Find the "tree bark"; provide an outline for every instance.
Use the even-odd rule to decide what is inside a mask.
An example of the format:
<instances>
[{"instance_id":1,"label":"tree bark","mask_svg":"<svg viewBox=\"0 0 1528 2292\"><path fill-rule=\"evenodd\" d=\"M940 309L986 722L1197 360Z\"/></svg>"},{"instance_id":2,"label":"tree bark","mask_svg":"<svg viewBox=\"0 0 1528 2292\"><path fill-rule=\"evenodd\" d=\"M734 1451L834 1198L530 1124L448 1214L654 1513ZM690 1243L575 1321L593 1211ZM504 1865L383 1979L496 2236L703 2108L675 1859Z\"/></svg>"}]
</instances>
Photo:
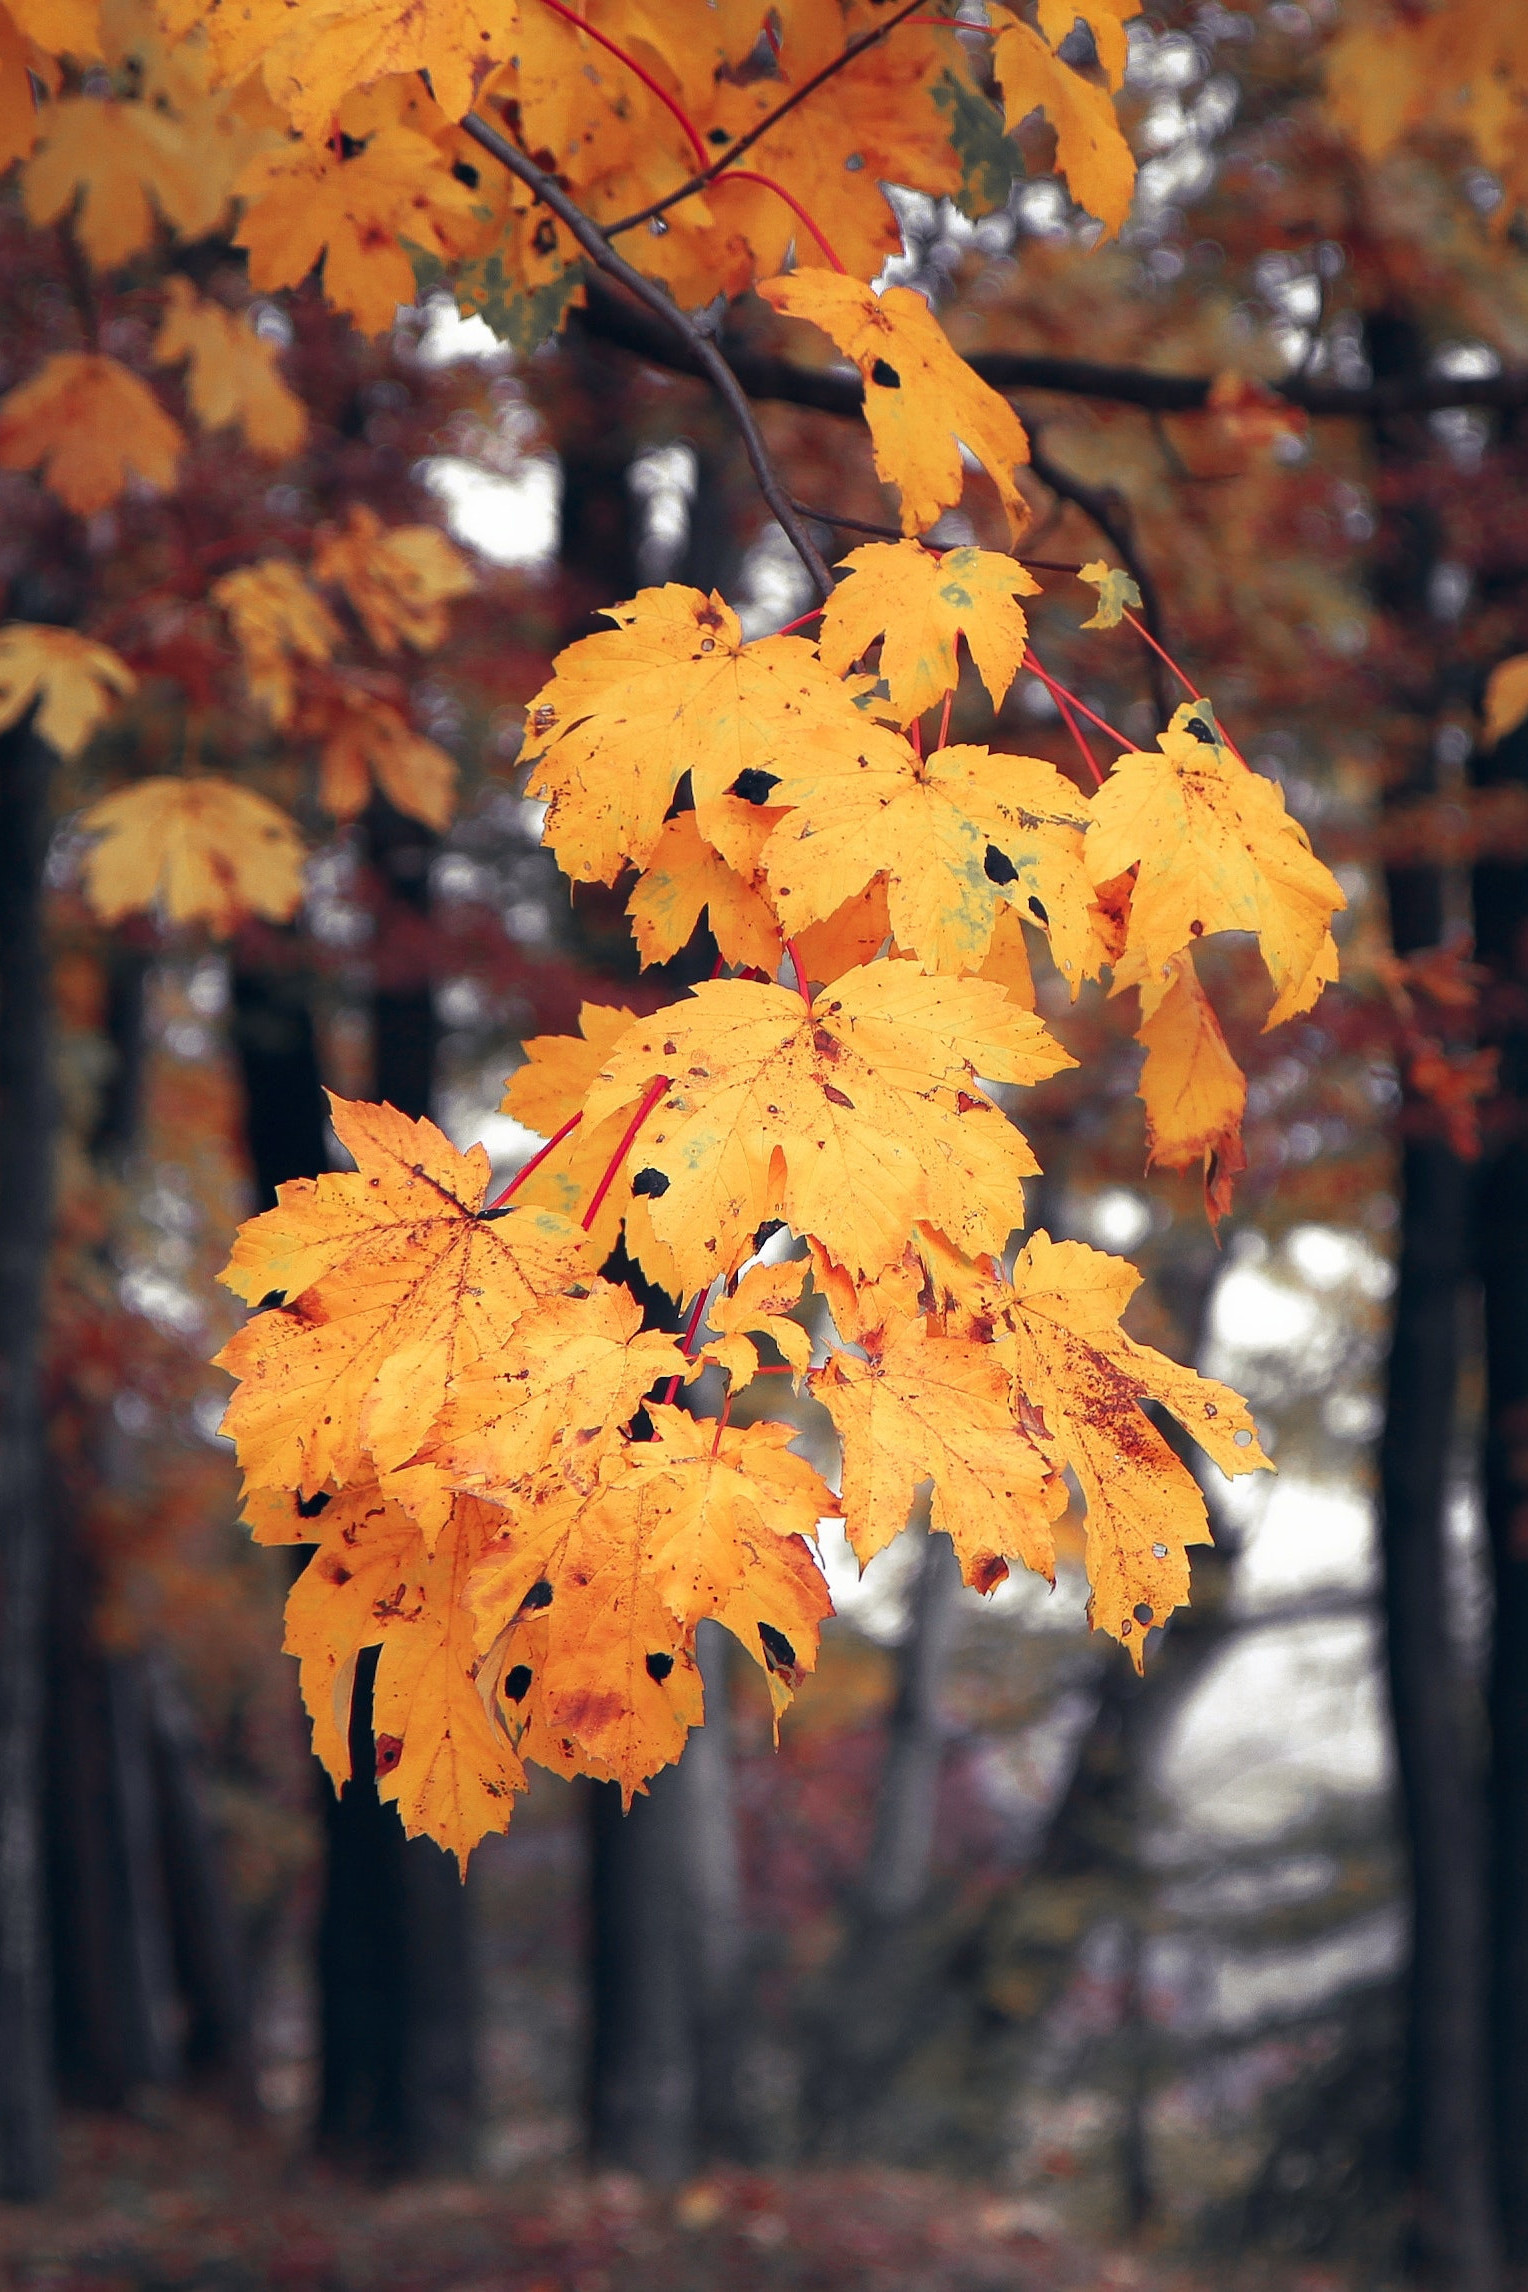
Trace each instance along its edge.
<instances>
[{"instance_id":1,"label":"tree bark","mask_svg":"<svg viewBox=\"0 0 1528 2292\"><path fill-rule=\"evenodd\" d=\"M24 2202L46 2194L55 2173L54 2083L42 1803L49 1549L40 1378L41 1323L52 1211L56 1104L50 1068L50 982L45 930L43 877L49 833L53 754L26 723L0 736L0 2196Z\"/></svg>"}]
</instances>

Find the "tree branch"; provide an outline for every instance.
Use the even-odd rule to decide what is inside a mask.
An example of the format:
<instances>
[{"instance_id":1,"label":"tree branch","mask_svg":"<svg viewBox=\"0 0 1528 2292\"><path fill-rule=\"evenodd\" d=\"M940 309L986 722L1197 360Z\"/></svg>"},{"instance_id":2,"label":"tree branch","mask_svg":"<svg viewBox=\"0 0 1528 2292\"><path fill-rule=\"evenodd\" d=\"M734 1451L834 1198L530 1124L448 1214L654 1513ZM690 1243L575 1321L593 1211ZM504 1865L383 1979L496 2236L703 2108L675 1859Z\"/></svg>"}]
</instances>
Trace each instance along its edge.
<instances>
[{"instance_id":1,"label":"tree branch","mask_svg":"<svg viewBox=\"0 0 1528 2292\"><path fill-rule=\"evenodd\" d=\"M723 355L666 294L618 255L598 228L555 181L488 123L470 111L461 123L464 132L521 181L562 221L597 268L618 282L681 341L695 370L711 381L736 421L760 490L823 600L832 593L832 575L796 512L772 464L742 386Z\"/></svg>"},{"instance_id":2,"label":"tree branch","mask_svg":"<svg viewBox=\"0 0 1528 2292\"><path fill-rule=\"evenodd\" d=\"M999 391L1036 390L1093 398L1162 413L1190 413L1206 409L1214 377L1001 351L976 352L965 358L972 371ZM1375 418L1464 406L1511 411L1528 407L1528 371L1509 371L1494 376L1451 379L1439 376L1388 378L1356 389L1293 377L1269 386L1276 400L1317 418ZM738 346L727 349L727 362L751 397L781 400L847 416L859 411L864 393L858 375L840 368L808 369L784 358ZM586 322L591 333L677 371L704 371L676 356L663 330L612 296L592 291Z\"/></svg>"},{"instance_id":3,"label":"tree branch","mask_svg":"<svg viewBox=\"0 0 1528 2292\"><path fill-rule=\"evenodd\" d=\"M710 184L793 110L862 53L885 39L893 30L927 4L929 0L904 0L904 4L887 20L849 42L841 53L811 76L745 134L682 185L637 212L608 226L606 236L611 239L657 216ZM952 17L951 30L960 28Z\"/></svg>"},{"instance_id":4,"label":"tree branch","mask_svg":"<svg viewBox=\"0 0 1528 2292\"><path fill-rule=\"evenodd\" d=\"M1062 469L1045 450L1040 433L1030 428L1031 465L1036 475L1055 495L1079 508L1109 541L1141 594L1143 624L1157 644L1165 648L1159 592L1135 545L1133 521L1126 499L1114 487L1094 487ZM1161 730L1170 722L1173 706L1161 657L1154 651L1148 654L1152 699Z\"/></svg>"}]
</instances>

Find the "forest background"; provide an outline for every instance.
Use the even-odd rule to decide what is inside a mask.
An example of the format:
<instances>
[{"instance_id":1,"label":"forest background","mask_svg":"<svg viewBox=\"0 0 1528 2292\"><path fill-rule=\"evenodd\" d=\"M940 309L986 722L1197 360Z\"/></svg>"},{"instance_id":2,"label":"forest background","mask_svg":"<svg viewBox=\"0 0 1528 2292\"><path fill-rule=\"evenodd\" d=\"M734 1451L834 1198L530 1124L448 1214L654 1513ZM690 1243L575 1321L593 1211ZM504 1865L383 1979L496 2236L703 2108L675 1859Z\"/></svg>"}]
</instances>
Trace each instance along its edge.
<instances>
[{"instance_id":1,"label":"forest background","mask_svg":"<svg viewBox=\"0 0 1528 2292\"><path fill-rule=\"evenodd\" d=\"M797 620L813 597L728 417L660 316L598 287L540 349L565 283L528 312L488 261L464 318L442 287L452 243L378 278L358 237L348 322L300 271L286 282L174 165L179 119L233 144L256 131L123 8L97 63L58 78L20 9L7 67L37 119L56 126L5 191L7 618L111 649L7 655L0 1024L9 1476L32 1366L47 1420L45 1705L9 1697L6 1742L42 1745L45 1870L4 1872L5 2013L50 1962L51 2061L6 2038L5 2172L14 2197L46 2192L64 2099L64 2208L15 2233L36 2268L237 2266L447 2281L465 2265L438 2213L378 2213L378 2250L308 2196L273 2233L173 2097L212 2093L248 2170L310 2140L349 2174L488 2173L467 2251L526 2283L686 2267L773 2282L815 2248L831 2282L1021 2267L1058 2281L1095 2239L1132 2243L1137 2269L1229 2261L1490 2286L1526 2251L1528 1733L1518 1481L1528 1371L1521 1142L1523 496L1522 66L1506 7L1450 11L1464 54L1427 55L1430 22L1280 5L1159 11L1131 21L1117 113L1140 164L1130 211L1102 244L1041 114L1003 140L959 119L932 196L885 165L884 278L927 294L954 346L1017 404L1027 427L1034 655L997 714L968 672L955 730L1073 774L1099 722L1147 746L1173 706L1173 671L1127 629L1083 635L1095 599L1064 569L1102 557L1135 579L1140 615L1310 831L1347 893L1342 984L1268 1038L1251 949L1222 940L1201 967L1248 1085L1245 1172L1214 1237L1197 1175L1147 1174L1130 1010L1038 982L1043 1014L1084 1065L1026 1106L1047 1227L1145 1266L1132 1332L1248 1391L1282 1483L1254 1504L1211 1487L1217 1541L1143 1681L1082 1627L1075 1539L1057 1587L963 1593L940 1540L831 1577L842 1613L775 1754L765 1698L712 1647L712 1721L647 1799L546 1777L467 1883L358 1779L337 1799L313 1768L278 1621L290 1572L241 1528L211 1353L238 1315L214 1281L240 1217L336 1158L317 1085L436 1117L507 1176L537 1142L498 1106L519 1042L575 1028L583 1002L646 1010L713 968L707 932L641 975L622 898L558 876L518 765L525 703L602 608L664 578L722 591L752 637ZM757 302L741 302L720 337L810 533L836 558L896 519L853 417L858 385ZM289 807L312 846L295 915L297 842L253 810L104 924L88 806L113 789L213 769ZM29 407L25 383L54 356L112 359L138 398ZM301 614L223 583L265 561L310 564L328 598ZM1008 546L996 497L975 474L935 544ZM1121 78L1104 31L1045 22L1084 87ZM7 1481L6 1629L26 1607L15 1477ZM409 125L353 119L333 156L354 166ZM373 1767L364 1660L351 1730L358 1777ZM584 2146L637 2181L566 2177ZM908 2171L977 2177L979 2209ZM29 1297L52 1216L43 1343ZM57 1105L56 1197L39 1144Z\"/></svg>"}]
</instances>

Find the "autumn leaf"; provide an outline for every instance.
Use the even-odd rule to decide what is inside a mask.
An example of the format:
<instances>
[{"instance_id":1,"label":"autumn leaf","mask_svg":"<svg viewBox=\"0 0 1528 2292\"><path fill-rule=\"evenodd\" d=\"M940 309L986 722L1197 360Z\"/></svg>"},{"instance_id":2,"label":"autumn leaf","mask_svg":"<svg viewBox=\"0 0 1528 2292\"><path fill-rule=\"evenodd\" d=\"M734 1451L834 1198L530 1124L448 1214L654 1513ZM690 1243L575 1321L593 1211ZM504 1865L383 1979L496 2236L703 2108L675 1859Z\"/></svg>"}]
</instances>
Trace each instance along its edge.
<instances>
[{"instance_id":1,"label":"autumn leaf","mask_svg":"<svg viewBox=\"0 0 1528 2292\"><path fill-rule=\"evenodd\" d=\"M749 1334L769 1337L798 1377L809 1368L814 1344L806 1328L787 1316L799 1301L810 1267L807 1258L772 1264L760 1262L747 1270L730 1293L725 1288L706 1305L705 1321L716 1334L699 1347L689 1375L696 1375L704 1364L723 1368L734 1392L747 1384L759 1369L759 1356Z\"/></svg>"},{"instance_id":2,"label":"autumn leaf","mask_svg":"<svg viewBox=\"0 0 1528 2292\"><path fill-rule=\"evenodd\" d=\"M296 663L327 663L342 634L330 613L298 568L284 559L268 558L229 573L213 585L211 595L228 615L241 655L245 679L251 698L264 707L277 727L291 723L297 700Z\"/></svg>"},{"instance_id":3,"label":"autumn leaf","mask_svg":"<svg viewBox=\"0 0 1528 2292\"><path fill-rule=\"evenodd\" d=\"M367 503L351 503L345 526L320 525L313 548L313 577L343 591L376 650L391 655L403 643L418 651L434 650L446 638L448 601L471 592L476 582L467 560L443 532L428 524L388 528Z\"/></svg>"},{"instance_id":4,"label":"autumn leaf","mask_svg":"<svg viewBox=\"0 0 1528 2292\"><path fill-rule=\"evenodd\" d=\"M1247 1165L1240 1131L1246 1103L1246 1079L1229 1051L1214 1010L1198 980L1192 957L1186 951L1170 958L1163 974L1143 972L1138 979L1123 965L1116 973L1114 991L1133 983L1141 989L1141 1021L1136 1034L1148 1053L1137 1087L1146 1109L1149 1163L1178 1170L1202 1162L1205 1172L1207 1210L1213 1224L1230 1209L1233 1180Z\"/></svg>"},{"instance_id":5,"label":"autumn leaf","mask_svg":"<svg viewBox=\"0 0 1528 2292\"><path fill-rule=\"evenodd\" d=\"M115 269L154 243L159 215L176 227L201 214L204 205L196 150L190 146L181 122L144 103L82 97L66 97L48 106L41 147L23 170L22 189L27 216L36 225L49 225L70 214L72 229L95 269Z\"/></svg>"},{"instance_id":6,"label":"autumn leaf","mask_svg":"<svg viewBox=\"0 0 1528 2292\"><path fill-rule=\"evenodd\" d=\"M362 691L345 690L331 715L321 743L319 800L334 819L347 821L364 811L374 783L395 809L442 833L454 815L458 773L455 761L443 748L414 731L397 708Z\"/></svg>"},{"instance_id":7,"label":"autumn leaf","mask_svg":"<svg viewBox=\"0 0 1528 2292\"><path fill-rule=\"evenodd\" d=\"M878 673L888 687L898 722L905 724L934 705L958 684L957 640L963 635L995 708L1000 707L1023 658L1027 643L1027 621L1016 597L1039 592L1037 582L1017 560L974 548L957 548L938 555L911 541L892 544L874 543L853 551L838 568L852 577L837 586L825 607L818 648L825 667L843 675L879 635L882 639Z\"/></svg>"},{"instance_id":8,"label":"autumn leaf","mask_svg":"<svg viewBox=\"0 0 1528 2292\"><path fill-rule=\"evenodd\" d=\"M965 479L959 448L964 444L989 473L1002 501L1011 540L1016 539L1030 514L1013 478L1013 469L1029 460L1028 438L1014 410L959 357L923 298L911 290L892 286L879 295L855 278L805 267L759 284L758 294L780 312L817 324L861 371L877 473L900 491L902 531L910 536L931 527L943 510L960 501Z\"/></svg>"},{"instance_id":9,"label":"autumn leaf","mask_svg":"<svg viewBox=\"0 0 1528 2292\"><path fill-rule=\"evenodd\" d=\"M1106 629L1120 625L1126 608L1140 610L1143 598L1137 584L1123 569L1111 567L1102 559L1091 561L1080 568L1078 578L1098 590L1098 603L1094 613L1079 625L1086 629Z\"/></svg>"},{"instance_id":10,"label":"autumn leaf","mask_svg":"<svg viewBox=\"0 0 1528 2292\"><path fill-rule=\"evenodd\" d=\"M782 957L780 929L760 882L757 860L778 813L737 803L737 812L743 816L729 838L736 851L751 843L754 864L746 874L738 873L701 835L694 811L681 812L665 821L656 844L627 904L642 965L669 960L687 945L704 914L725 962L774 974Z\"/></svg>"},{"instance_id":11,"label":"autumn leaf","mask_svg":"<svg viewBox=\"0 0 1528 2292\"><path fill-rule=\"evenodd\" d=\"M849 1541L863 1566L907 1525L917 1490L932 1482L931 1527L951 1535L967 1583L986 1593L1007 1577L1006 1553L1048 1578L1055 1576L1051 1522L1066 1503L1059 1472L1014 1421L1010 1371L994 1346L929 1332L921 1317L902 1322L862 1360L847 1352L835 1353L811 1379L812 1393L829 1410L843 1445L843 1507Z\"/></svg>"},{"instance_id":12,"label":"autumn leaf","mask_svg":"<svg viewBox=\"0 0 1528 2292\"><path fill-rule=\"evenodd\" d=\"M37 46L20 32L10 14L0 7L0 169L7 169L17 160L25 159L35 148L42 126L33 74L42 60ZM56 63L44 83L56 90L59 75Z\"/></svg>"},{"instance_id":13,"label":"autumn leaf","mask_svg":"<svg viewBox=\"0 0 1528 2292\"><path fill-rule=\"evenodd\" d=\"M64 758L76 757L113 711L116 701L136 690L136 678L115 652L69 629L13 621L0 628L0 730L12 727L35 706L34 729Z\"/></svg>"},{"instance_id":14,"label":"autumn leaf","mask_svg":"<svg viewBox=\"0 0 1528 2292\"><path fill-rule=\"evenodd\" d=\"M226 936L251 914L279 923L289 920L301 901L304 851L300 834L289 816L255 792L223 779L149 777L116 791L89 808L79 824L94 839L83 860L84 892L100 920L113 924L129 913L159 909L171 925L205 923L217 936Z\"/></svg>"},{"instance_id":15,"label":"autumn leaf","mask_svg":"<svg viewBox=\"0 0 1528 2292\"><path fill-rule=\"evenodd\" d=\"M163 492L175 487L184 436L144 383L114 358L92 353L56 353L39 371L0 400L0 468L40 470L44 484L71 510L85 517L114 503L134 475Z\"/></svg>"},{"instance_id":16,"label":"autumn leaf","mask_svg":"<svg viewBox=\"0 0 1528 2292\"><path fill-rule=\"evenodd\" d=\"M173 276L166 284L165 309L153 356L157 366L187 361L187 402L204 430L238 426L252 450L271 460L283 460L298 452L308 431L306 404L287 384L278 370L276 345L260 338L246 322L212 301L199 299L185 279Z\"/></svg>"},{"instance_id":17,"label":"autumn leaf","mask_svg":"<svg viewBox=\"0 0 1528 2292\"><path fill-rule=\"evenodd\" d=\"M1137 869L1130 905L1127 950L1144 971L1163 973L1171 957L1203 937L1222 931L1253 931L1276 990L1267 1029L1311 1007L1339 967L1329 921L1348 904L1333 875L1313 854L1305 831L1287 814L1280 788L1241 763L1219 739L1206 703L1180 706L1155 755L1131 752L1117 758L1107 782L1093 796L1084 858L1096 886Z\"/></svg>"},{"instance_id":18,"label":"autumn leaf","mask_svg":"<svg viewBox=\"0 0 1528 2292\"><path fill-rule=\"evenodd\" d=\"M695 1291L741 1264L761 1223L776 1217L820 1239L834 1259L862 1278L900 1256L911 1221L924 1216L973 1247L1001 1249L1022 1216L1022 1179L1035 1168L1025 1142L982 1093L977 1077L1029 1083L1072 1063L1033 1014L1014 1011L995 985L928 976L915 964L883 962L850 971L808 1004L787 989L740 980L700 985L689 1000L634 1024L612 1049L586 1100L586 1124L634 1112L664 1075L669 1083L631 1148L632 1186L645 1203L656 1236L671 1251L684 1291Z\"/></svg>"},{"instance_id":19,"label":"autumn leaf","mask_svg":"<svg viewBox=\"0 0 1528 2292\"><path fill-rule=\"evenodd\" d=\"M512 1496L550 1463L574 1485L587 1490L595 1484L599 1465L651 1386L687 1370L684 1356L670 1336L644 1328L641 1308L628 1291L601 1279L584 1295L554 1297L518 1323L501 1349L458 1374L432 1444L435 1460L452 1485L502 1501Z\"/></svg>"},{"instance_id":20,"label":"autumn leaf","mask_svg":"<svg viewBox=\"0 0 1528 2292\"><path fill-rule=\"evenodd\" d=\"M788 935L822 918L874 876L885 875L890 926L899 949L917 955L931 970L977 971L987 956L998 911L1011 900L1050 931L1055 960L1074 988L1099 970L1100 953L1091 917L1093 894L1083 859L1088 807L1071 782L1044 760L997 754L977 746L949 746L922 756L900 734L866 725L852 753L810 750L781 762L777 798L791 807L764 847L764 864L776 909Z\"/></svg>"},{"instance_id":21,"label":"autumn leaf","mask_svg":"<svg viewBox=\"0 0 1528 2292\"><path fill-rule=\"evenodd\" d=\"M490 1167L481 1146L464 1156L429 1122L333 1098L335 1132L358 1164L355 1172L289 1182L279 1190L278 1206L242 1226L223 1280L249 1303L271 1302L225 1345L218 1361L243 1380L224 1421L250 1482L314 1490L360 1476L364 1459L384 1473L407 1464L424 1444L441 1410L453 1374L503 1346L519 1319L539 1301L587 1285L593 1271L581 1234L552 1212L514 1203L490 1217L481 1216Z\"/></svg>"},{"instance_id":22,"label":"autumn leaf","mask_svg":"<svg viewBox=\"0 0 1528 2292\"><path fill-rule=\"evenodd\" d=\"M260 68L268 91L303 136L320 139L347 94L393 74L428 73L433 94L449 118L458 119L469 109L484 72L507 53L515 23L514 8L481 0L326 0L324 5L293 9L276 0L252 0L237 8L207 0L160 0L160 14L173 34L203 22L208 29L220 78L235 81Z\"/></svg>"},{"instance_id":23,"label":"autumn leaf","mask_svg":"<svg viewBox=\"0 0 1528 2292\"><path fill-rule=\"evenodd\" d=\"M1086 1502L1090 1621L1128 1646L1140 1670L1145 1634L1189 1598L1188 1547L1211 1541L1203 1498L1195 1481L1139 1406L1148 1397L1165 1408L1228 1475L1268 1467L1246 1406L1233 1392L1129 1338L1117 1323L1142 1276L1131 1264L1071 1241L1056 1243L1042 1232L1034 1235L1015 1264L1012 1286L995 1292L995 1307L1012 1334L1011 1363L1036 1444L1075 1472Z\"/></svg>"},{"instance_id":24,"label":"autumn leaf","mask_svg":"<svg viewBox=\"0 0 1528 2292\"><path fill-rule=\"evenodd\" d=\"M1137 0L1038 0L1037 15L1040 27L1051 47L1057 50L1074 29L1079 18L1086 23L1092 35L1099 64L1110 88L1116 91L1123 84L1128 56L1128 42L1124 24L1142 14Z\"/></svg>"},{"instance_id":25,"label":"autumn leaf","mask_svg":"<svg viewBox=\"0 0 1528 2292\"><path fill-rule=\"evenodd\" d=\"M414 301L415 269L404 242L449 260L477 228L473 192L453 176L445 155L430 138L406 126L384 126L355 150L335 152L328 144L292 144L255 156L235 186L245 205L234 243L248 251L250 283L261 292L300 285L322 259L325 299L370 336L391 328L398 308Z\"/></svg>"},{"instance_id":26,"label":"autumn leaf","mask_svg":"<svg viewBox=\"0 0 1528 2292\"><path fill-rule=\"evenodd\" d=\"M7 0L7 11L22 34L50 54L67 54L84 59L101 55L100 0Z\"/></svg>"},{"instance_id":27,"label":"autumn leaf","mask_svg":"<svg viewBox=\"0 0 1528 2292\"><path fill-rule=\"evenodd\" d=\"M501 1110L549 1139L579 1108L609 1053L634 1021L635 1014L626 1007L585 1002L579 1011L579 1035L539 1035L524 1042L525 1062L507 1081Z\"/></svg>"},{"instance_id":28,"label":"autumn leaf","mask_svg":"<svg viewBox=\"0 0 1528 2292\"><path fill-rule=\"evenodd\" d=\"M1489 674L1483 699L1484 745L1490 749L1515 731L1528 717L1528 654L1521 654L1500 662Z\"/></svg>"},{"instance_id":29,"label":"autumn leaf","mask_svg":"<svg viewBox=\"0 0 1528 2292\"><path fill-rule=\"evenodd\" d=\"M1007 126L1014 130L1034 109L1042 107L1056 134L1056 169L1065 176L1073 199L1116 234L1130 213L1135 181L1135 163L1107 91L1089 82L1058 57L1028 24L1006 18L993 47L993 70L1002 92Z\"/></svg>"},{"instance_id":30,"label":"autumn leaf","mask_svg":"<svg viewBox=\"0 0 1528 2292\"><path fill-rule=\"evenodd\" d=\"M538 762L527 791L551 801L545 836L565 870L576 879L613 882L629 860L645 867L658 844L675 789L687 772L693 785L696 823L706 841L741 872L751 866L748 832L724 798L767 801L783 753L802 741L832 741L846 747L858 739L866 723L843 685L824 671L811 644L790 636L744 644L738 618L719 596L672 585L645 591L609 612L617 627L575 642L558 656L553 678L528 704L525 755Z\"/></svg>"},{"instance_id":31,"label":"autumn leaf","mask_svg":"<svg viewBox=\"0 0 1528 2292\"><path fill-rule=\"evenodd\" d=\"M372 1485L339 1492L304 1526L319 1548L288 1595L286 1651L298 1658L302 1696L312 1722L313 1747L338 1791L351 1776L350 1717L357 1658L364 1647L381 1648L371 1698L378 1796L397 1805L407 1836L429 1835L464 1864L483 1834L507 1828L515 1794L526 1787L522 1764L492 1727L477 1685L473 1619L463 1597L472 1571L501 1522L500 1514L465 1497L455 1500L448 1528L429 1554L414 1522Z\"/></svg>"}]
</instances>

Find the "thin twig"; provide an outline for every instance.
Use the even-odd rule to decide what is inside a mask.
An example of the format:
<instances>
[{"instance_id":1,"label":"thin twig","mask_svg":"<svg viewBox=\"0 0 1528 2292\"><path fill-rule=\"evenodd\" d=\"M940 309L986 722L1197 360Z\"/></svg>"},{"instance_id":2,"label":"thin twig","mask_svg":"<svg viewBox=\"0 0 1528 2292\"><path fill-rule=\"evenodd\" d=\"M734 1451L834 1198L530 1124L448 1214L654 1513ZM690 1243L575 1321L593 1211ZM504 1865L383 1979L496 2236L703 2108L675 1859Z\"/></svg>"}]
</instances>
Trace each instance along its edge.
<instances>
[{"instance_id":1,"label":"thin twig","mask_svg":"<svg viewBox=\"0 0 1528 2292\"><path fill-rule=\"evenodd\" d=\"M716 159L682 185L642 209L609 225L607 236L614 239L705 188L806 99L861 54L884 39L905 20L914 15L925 0L906 0L906 4L880 25L849 42L841 53L809 78ZM960 28L952 17L951 29Z\"/></svg>"},{"instance_id":2,"label":"thin twig","mask_svg":"<svg viewBox=\"0 0 1528 2292\"><path fill-rule=\"evenodd\" d=\"M727 405L739 429L760 490L822 598L832 594L832 575L795 511L771 462L744 391L720 351L664 292L616 253L602 232L555 181L491 125L470 111L461 123L464 132L521 181L563 222L596 267L618 282L678 335Z\"/></svg>"},{"instance_id":3,"label":"thin twig","mask_svg":"<svg viewBox=\"0 0 1528 2292\"><path fill-rule=\"evenodd\" d=\"M1080 509L1112 545L1141 595L1143 623L1156 642L1148 670L1159 729L1169 722L1173 706L1161 665L1166 653L1160 600L1154 582L1137 549L1128 505L1114 488L1093 487L1065 470L1049 456L1039 435L1030 429L1030 463L1035 473L1052 492Z\"/></svg>"}]
</instances>

